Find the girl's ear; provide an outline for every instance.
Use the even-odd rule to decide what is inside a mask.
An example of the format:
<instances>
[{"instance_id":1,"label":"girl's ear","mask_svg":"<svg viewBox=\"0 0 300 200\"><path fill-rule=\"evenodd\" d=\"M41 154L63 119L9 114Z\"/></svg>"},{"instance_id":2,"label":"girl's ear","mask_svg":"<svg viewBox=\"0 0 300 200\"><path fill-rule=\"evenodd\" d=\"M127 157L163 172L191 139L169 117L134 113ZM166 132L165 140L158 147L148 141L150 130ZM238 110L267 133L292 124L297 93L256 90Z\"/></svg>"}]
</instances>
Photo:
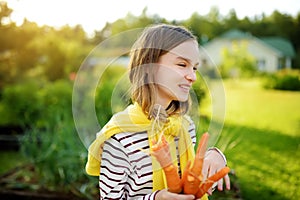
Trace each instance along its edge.
<instances>
[{"instance_id":1,"label":"girl's ear","mask_svg":"<svg viewBox=\"0 0 300 200\"><path fill-rule=\"evenodd\" d=\"M144 76L144 84L150 83L149 82L149 76L147 71Z\"/></svg>"},{"instance_id":2,"label":"girl's ear","mask_svg":"<svg viewBox=\"0 0 300 200\"><path fill-rule=\"evenodd\" d=\"M146 64L142 67L144 67L144 74L145 72L144 77L144 83L148 83L146 84L150 83L151 80L152 82L153 76L152 78L153 71L152 73L153 69L153 65L152 67L153 64L149 63L150 64Z\"/></svg>"}]
</instances>

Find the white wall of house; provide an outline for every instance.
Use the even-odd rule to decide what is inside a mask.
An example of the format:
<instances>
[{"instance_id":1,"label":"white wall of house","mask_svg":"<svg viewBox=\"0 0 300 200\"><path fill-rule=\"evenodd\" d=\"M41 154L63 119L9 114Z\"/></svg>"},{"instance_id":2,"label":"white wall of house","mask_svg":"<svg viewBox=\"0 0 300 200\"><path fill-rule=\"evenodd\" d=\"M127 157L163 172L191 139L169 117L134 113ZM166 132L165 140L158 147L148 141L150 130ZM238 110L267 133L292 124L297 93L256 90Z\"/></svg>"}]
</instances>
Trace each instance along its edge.
<instances>
[{"instance_id":1,"label":"white wall of house","mask_svg":"<svg viewBox=\"0 0 300 200\"><path fill-rule=\"evenodd\" d=\"M264 66L258 66L259 68L259 70L267 72L276 72L278 69L280 63L279 62L280 57L282 57L282 56L279 51L266 45L260 41L256 39L251 39L249 42L248 49L249 53L253 55L258 63L264 62Z\"/></svg>"},{"instance_id":2,"label":"white wall of house","mask_svg":"<svg viewBox=\"0 0 300 200\"><path fill-rule=\"evenodd\" d=\"M220 65L222 61L221 51L222 49L223 48L228 46L227 42L224 40L218 39L216 39L204 46L203 45L203 50L201 47L200 50L200 57L201 59L206 61L206 65L209 66Z\"/></svg>"},{"instance_id":3,"label":"white wall of house","mask_svg":"<svg viewBox=\"0 0 300 200\"><path fill-rule=\"evenodd\" d=\"M277 71L279 66L279 59L283 56L277 50L264 44L264 43L255 38L252 38L247 40L247 46L249 53L253 55L257 61L259 70L267 72L272 72L270 73ZM232 47L232 41L227 39L219 38L212 41L203 47L205 49L204 50L200 48L200 57L201 59L206 61L206 65L209 66L220 65L222 62L222 49L226 48L231 49Z\"/></svg>"}]
</instances>

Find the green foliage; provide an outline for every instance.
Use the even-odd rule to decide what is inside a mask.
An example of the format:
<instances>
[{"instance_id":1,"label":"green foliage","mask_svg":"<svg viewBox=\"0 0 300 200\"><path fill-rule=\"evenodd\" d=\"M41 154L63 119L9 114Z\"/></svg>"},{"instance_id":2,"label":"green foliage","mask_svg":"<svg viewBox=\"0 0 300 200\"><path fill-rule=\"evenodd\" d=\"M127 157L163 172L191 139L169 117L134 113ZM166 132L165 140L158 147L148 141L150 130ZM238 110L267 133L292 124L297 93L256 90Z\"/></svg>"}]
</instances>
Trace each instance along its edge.
<instances>
[{"instance_id":1,"label":"green foliage","mask_svg":"<svg viewBox=\"0 0 300 200\"><path fill-rule=\"evenodd\" d=\"M191 29L198 38L201 45L226 31L233 28L245 31L250 31L256 36L281 36L290 40L297 51L293 68L299 68L299 51L300 41L298 36L300 31L299 27L300 21L299 15L295 17L274 11L270 16L263 15L253 19L246 18L242 19L237 18L235 11L231 10L228 15L224 16L220 15L218 8L213 7L207 15L201 15L197 13L193 13L189 19L180 22L174 21L170 22L156 15L149 16L146 7L139 16L135 16L130 13L123 18L107 24L102 30L96 32L94 38L88 38L80 25L73 27L65 26L58 29L47 26L39 27L36 23L25 20L21 26L18 26L13 22L5 24L0 24L0 89L9 84L13 84L28 77L34 78L39 77L53 81L59 79L68 77L71 72L76 72L84 58L92 48L91 45L97 45L108 37L113 36L121 32L138 28L142 28L148 25L158 23L170 23L184 25ZM12 10L8 8L6 3L1 3L0 16L2 21L10 17ZM126 40L116 41L118 45L131 46L132 41L137 37L131 34ZM245 68L243 71L251 71L251 62L247 64L244 63Z\"/></svg>"},{"instance_id":2,"label":"green foliage","mask_svg":"<svg viewBox=\"0 0 300 200\"><path fill-rule=\"evenodd\" d=\"M205 97L208 92L206 86L205 88L205 83L203 78L201 77L199 73L197 73L197 80L194 84L193 82L192 88L195 94L199 105L200 105L202 101Z\"/></svg>"},{"instance_id":3,"label":"green foliage","mask_svg":"<svg viewBox=\"0 0 300 200\"><path fill-rule=\"evenodd\" d=\"M24 163L25 159L19 152L13 151L2 151L4 150L0 151L0 156L2 165L1 163L0 168L0 175L2 175L8 171L10 169L12 169L23 164L21 163Z\"/></svg>"},{"instance_id":4,"label":"green foliage","mask_svg":"<svg viewBox=\"0 0 300 200\"><path fill-rule=\"evenodd\" d=\"M199 44L202 44L206 42L213 37L213 24L207 20L206 20L207 18L203 16L201 16L197 13L193 13L190 18L183 22L183 25L187 27L192 30L195 35L197 35ZM212 16L213 20L215 20L215 18L213 17ZM205 30L209 30L210 31L205 31ZM216 14L217 16L217 13Z\"/></svg>"},{"instance_id":5,"label":"green foliage","mask_svg":"<svg viewBox=\"0 0 300 200\"><path fill-rule=\"evenodd\" d=\"M96 111L100 125L103 126L106 124L114 112L118 111L113 109L114 106L115 108L119 106L121 107L120 109L125 108L126 103L128 103L130 97L125 97L125 96L129 87L129 83L119 84L121 83L118 82L122 80L122 76L126 76L127 74L126 73L127 69L123 67L122 67L115 66L108 68L104 73L99 82L96 92L95 97L95 101ZM119 96L113 96L115 90L116 92L117 90ZM116 103L118 104L120 105L116 105Z\"/></svg>"},{"instance_id":6,"label":"green foliage","mask_svg":"<svg viewBox=\"0 0 300 200\"><path fill-rule=\"evenodd\" d=\"M142 28L149 25L157 23L166 23L168 22L164 19L163 19L156 15L152 16L148 16L146 12L147 11L146 7L141 14L140 16L135 16L130 13L127 14L124 18L120 19L117 20L112 23L106 23L105 27L100 31L96 31L95 37L93 39L95 44L97 44L102 41L111 36L115 36L115 35L120 33L126 31L139 28ZM118 44L123 44L124 46L133 45L127 43L135 40L136 36L134 35L128 35L128 37L132 37L133 38L128 38L125 40L117 41L120 43Z\"/></svg>"},{"instance_id":7,"label":"green foliage","mask_svg":"<svg viewBox=\"0 0 300 200\"><path fill-rule=\"evenodd\" d=\"M27 79L28 78L38 78L42 77L46 80L52 81L68 77L71 72L76 72L84 58L88 54L91 49L83 29L79 26L72 28L68 26L65 26L58 30L48 26L38 27L36 23L30 22L28 20L24 20L23 24L17 28L14 23L3 26L0 25L0 41L1 45L0 50L0 89L10 84L14 84ZM5 14L5 9L0 9L0 16Z\"/></svg>"},{"instance_id":8,"label":"green foliage","mask_svg":"<svg viewBox=\"0 0 300 200\"><path fill-rule=\"evenodd\" d=\"M23 138L20 140L23 162L27 166L10 177L10 184L6 187L29 189L40 191L43 190L70 193L90 199L93 199L98 192L97 187L97 179L94 177L90 177L85 174L84 170L87 157L87 150L85 149L78 136L73 122L72 113L72 82L65 80L61 80L53 82L49 82L33 80L28 81L21 84L13 85L5 88L2 94L1 103L1 115L6 117L5 123L10 125L12 124L21 126L27 129Z\"/></svg>"},{"instance_id":9,"label":"green foliage","mask_svg":"<svg viewBox=\"0 0 300 200\"><path fill-rule=\"evenodd\" d=\"M20 126L25 127L32 124L36 126L36 123L42 116L43 109L41 96L39 94L41 87L37 82L32 80L25 83L16 85L8 86L3 90L1 104L3 108L3 116L2 122L3 124L16 125Z\"/></svg>"},{"instance_id":10,"label":"green foliage","mask_svg":"<svg viewBox=\"0 0 300 200\"><path fill-rule=\"evenodd\" d=\"M53 123L51 128L48 128L44 130L32 129L27 132L21 141L22 147L21 151L27 159L28 164L33 165L35 173L28 176L26 184L34 184L37 186L36 190L44 190L60 192L71 192L77 195L90 197L91 200L93 196L97 192L96 187L97 181L84 173L86 158L87 160L87 152L86 150L80 141L73 124L71 124L65 120L57 118L56 123Z\"/></svg>"},{"instance_id":11,"label":"green foliage","mask_svg":"<svg viewBox=\"0 0 300 200\"><path fill-rule=\"evenodd\" d=\"M223 77L235 77L244 76L248 77L254 75L256 71L256 67L255 58L249 53L247 49L247 45L248 45L246 41L238 42L240 43L233 41L230 49L228 48L223 49L222 54L222 63L220 69L221 67L221 73Z\"/></svg>"},{"instance_id":12,"label":"green foliage","mask_svg":"<svg viewBox=\"0 0 300 200\"><path fill-rule=\"evenodd\" d=\"M69 120L72 119L71 111L72 91L72 86L71 82L67 81L57 81L53 83L49 82L39 82L35 80L31 80L20 84L18 84L6 87L3 91L2 97L0 102L2 106L2 111L5 118L1 120L1 124L16 125L23 127L37 127L39 128L52 126L57 117L61 117L65 118Z\"/></svg>"},{"instance_id":13,"label":"green foliage","mask_svg":"<svg viewBox=\"0 0 300 200\"><path fill-rule=\"evenodd\" d=\"M78 70L81 63L86 55L88 55L88 48L83 46L79 39L75 40L77 36L75 34L74 39L70 38L62 31L58 32L50 29L47 33L41 34L36 37L28 44L31 49L39 49L38 55L39 61L34 67L40 66L42 72L41 74L47 79L51 81L62 79L68 77L71 72L75 72ZM66 32L70 30L64 29Z\"/></svg>"},{"instance_id":14,"label":"green foliage","mask_svg":"<svg viewBox=\"0 0 300 200\"><path fill-rule=\"evenodd\" d=\"M45 84L44 88L40 91L40 97L41 95L43 106L42 104L43 110L43 117L39 119L39 124L36 124L36 127L46 127L53 126L58 118L60 118L64 121L71 121L72 117L71 113L72 113L71 107L72 103L72 83L68 81L60 80L52 83Z\"/></svg>"},{"instance_id":15,"label":"green foliage","mask_svg":"<svg viewBox=\"0 0 300 200\"><path fill-rule=\"evenodd\" d=\"M3 19L7 18L8 17L9 17L12 12L12 11L13 10L8 7L6 2L2 1L0 3L0 28L2 25Z\"/></svg>"},{"instance_id":16,"label":"green foliage","mask_svg":"<svg viewBox=\"0 0 300 200\"><path fill-rule=\"evenodd\" d=\"M102 84L101 85L97 90L97 92L95 98L96 114L97 112L98 119L101 126L102 127L106 124L112 115L113 114L111 108L111 97L114 87L114 85L108 82L106 82Z\"/></svg>"},{"instance_id":17,"label":"green foliage","mask_svg":"<svg viewBox=\"0 0 300 200\"><path fill-rule=\"evenodd\" d=\"M283 90L300 91L300 72L295 70L294 71L288 70L282 70L274 74L266 75L266 77L264 85L265 88L270 89Z\"/></svg>"},{"instance_id":18,"label":"green foliage","mask_svg":"<svg viewBox=\"0 0 300 200\"><path fill-rule=\"evenodd\" d=\"M29 81L23 84L6 87L3 93L1 104L7 117L7 123L18 125L28 128L20 142L25 164L33 167L23 169L14 176L12 181L17 183L9 187L17 187L22 179L22 187L29 188L36 190L42 190L63 192L67 193L71 192L78 196L85 196L86 198L93 199L94 195L98 193L97 186L97 180L86 175L84 171L87 154L87 150L85 149L78 136L73 122L72 113L72 82L60 80L53 82L45 82Z\"/></svg>"}]
</instances>

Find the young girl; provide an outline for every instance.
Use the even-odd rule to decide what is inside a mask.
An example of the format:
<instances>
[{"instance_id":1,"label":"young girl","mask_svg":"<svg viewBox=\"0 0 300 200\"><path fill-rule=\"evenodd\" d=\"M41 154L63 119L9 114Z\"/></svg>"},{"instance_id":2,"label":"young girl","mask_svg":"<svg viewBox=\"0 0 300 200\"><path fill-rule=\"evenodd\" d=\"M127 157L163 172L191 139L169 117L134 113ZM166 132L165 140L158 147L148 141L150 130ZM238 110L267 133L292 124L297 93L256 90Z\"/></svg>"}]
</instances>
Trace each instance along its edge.
<instances>
[{"instance_id":1,"label":"young girl","mask_svg":"<svg viewBox=\"0 0 300 200\"><path fill-rule=\"evenodd\" d=\"M89 175L99 176L100 199L153 199L157 200L172 199L188 200L196 198L192 195L172 193L168 191L163 171L151 154L152 140L158 140L164 135L171 147L172 160L177 164L179 174L183 173L188 160L194 160L194 146L196 142L195 124L187 115L189 107L189 91L192 85L196 80L196 73L199 66L199 53L197 39L184 27L161 24L147 27L132 47L129 76L132 86L132 105L128 106L125 110L114 115L98 134L96 140L89 146L89 155L86 170ZM216 148L210 148L206 153L203 169L203 174L205 178L214 174L226 165L226 160L223 154ZM228 174L224 179L228 190L230 185ZM223 189L223 179L218 182L218 189ZM207 194L201 198L207 200Z\"/></svg>"}]
</instances>

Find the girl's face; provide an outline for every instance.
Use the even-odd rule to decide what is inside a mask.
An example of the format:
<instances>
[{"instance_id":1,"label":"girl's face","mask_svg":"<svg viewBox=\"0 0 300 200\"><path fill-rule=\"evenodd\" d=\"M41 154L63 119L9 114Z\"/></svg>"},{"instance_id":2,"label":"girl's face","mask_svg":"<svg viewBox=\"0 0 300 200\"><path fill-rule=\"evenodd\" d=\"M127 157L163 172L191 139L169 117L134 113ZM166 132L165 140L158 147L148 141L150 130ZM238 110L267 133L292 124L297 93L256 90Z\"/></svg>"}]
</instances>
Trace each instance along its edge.
<instances>
[{"instance_id":1,"label":"girl's face","mask_svg":"<svg viewBox=\"0 0 300 200\"><path fill-rule=\"evenodd\" d=\"M156 103L161 104L165 109L169 105L172 100L176 100L184 102L188 100L189 93L192 83L196 81L196 73L199 63L199 50L196 41L192 40L188 40L174 48L167 53L163 55L159 58L157 71L155 75L155 82L157 86L157 96Z\"/></svg>"}]
</instances>

